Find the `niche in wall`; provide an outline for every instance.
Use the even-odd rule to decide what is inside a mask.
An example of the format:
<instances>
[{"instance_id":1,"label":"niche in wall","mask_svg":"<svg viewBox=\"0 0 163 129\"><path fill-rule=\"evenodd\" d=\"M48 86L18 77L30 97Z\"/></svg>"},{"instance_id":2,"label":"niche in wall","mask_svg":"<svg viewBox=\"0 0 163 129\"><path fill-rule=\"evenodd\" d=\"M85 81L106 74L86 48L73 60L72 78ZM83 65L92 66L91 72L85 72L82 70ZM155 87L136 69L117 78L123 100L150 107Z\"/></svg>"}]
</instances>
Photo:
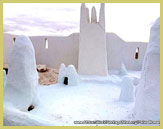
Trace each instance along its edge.
<instances>
[{"instance_id":1,"label":"niche in wall","mask_svg":"<svg viewBox=\"0 0 163 129\"><path fill-rule=\"evenodd\" d=\"M14 36L13 41L13 45L15 42L16 38Z\"/></svg>"},{"instance_id":2,"label":"niche in wall","mask_svg":"<svg viewBox=\"0 0 163 129\"><path fill-rule=\"evenodd\" d=\"M64 84L67 85L68 85L68 77L64 77Z\"/></svg>"},{"instance_id":3,"label":"niche in wall","mask_svg":"<svg viewBox=\"0 0 163 129\"><path fill-rule=\"evenodd\" d=\"M45 38L45 49L48 49L48 40L49 39Z\"/></svg>"},{"instance_id":4,"label":"niche in wall","mask_svg":"<svg viewBox=\"0 0 163 129\"><path fill-rule=\"evenodd\" d=\"M135 59L137 59L139 58L139 47L136 48Z\"/></svg>"}]
</instances>

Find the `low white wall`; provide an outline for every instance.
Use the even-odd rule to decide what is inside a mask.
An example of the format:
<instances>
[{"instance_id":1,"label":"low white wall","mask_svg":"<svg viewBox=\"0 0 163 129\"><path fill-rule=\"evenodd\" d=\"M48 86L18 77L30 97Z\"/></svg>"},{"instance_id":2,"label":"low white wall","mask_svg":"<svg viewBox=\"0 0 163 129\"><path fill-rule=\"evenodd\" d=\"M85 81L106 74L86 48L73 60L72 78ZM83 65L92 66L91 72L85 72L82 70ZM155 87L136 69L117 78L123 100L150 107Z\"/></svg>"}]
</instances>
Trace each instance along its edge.
<instances>
[{"instance_id":1,"label":"low white wall","mask_svg":"<svg viewBox=\"0 0 163 129\"><path fill-rule=\"evenodd\" d=\"M78 63L79 43L79 33L74 33L69 36L62 37L48 36L36 36L30 37L31 40L35 49L36 60L37 64L45 64L50 67L55 68L59 68L59 67L61 63L65 63L67 65L71 64L75 65L76 68L78 68ZM122 61L124 63L127 69L134 70L141 70L143 60L145 52L147 45L147 43L139 42L126 42L124 41L114 33L108 33L107 32L106 37L107 55L108 69L120 69ZM4 41L3 46L3 56L4 64L8 64L8 55L10 51L13 44L13 38L17 36L6 34L4 34L3 41ZM135 56L136 48L139 47L139 58L135 60ZM48 40L48 49L45 48L45 38L49 39Z\"/></svg>"},{"instance_id":2,"label":"low white wall","mask_svg":"<svg viewBox=\"0 0 163 129\"><path fill-rule=\"evenodd\" d=\"M8 56L11 49L13 45L13 38L17 36L13 35L3 34L3 64L7 64L8 62Z\"/></svg>"},{"instance_id":3,"label":"low white wall","mask_svg":"<svg viewBox=\"0 0 163 129\"><path fill-rule=\"evenodd\" d=\"M36 60L37 64L45 64L50 67L55 68L59 68L59 67L61 63L65 63L65 65L73 64L76 68L78 65L78 50L79 34L77 33L75 33L71 35L66 37L61 37L43 36L36 36L30 37L31 40L33 44L35 51ZM7 64L8 62L8 56L13 44L13 38L17 36L6 34L4 34L4 40L3 46L4 50L3 52L4 64ZM45 48L45 41L46 37L48 40L48 49Z\"/></svg>"},{"instance_id":4,"label":"low white wall","mask_svg":"<svg viewBox=\"0 0 163 129\"><path fill-rule=\"evenodd\" d=\"M67 37L49 37L45 36L39 37L30 37L30 38L32 41L35 49L36 57L37 64L45 64L50 67L55 68L59 68L60 64L63 63L66 65L73 64L76 68L78 65L78 42L79 38L78 34L73 34ZM49 39L48 40L48 49L45 48L45 38Z\"/></svg>"},{"instance_id":5,"label":"low white wall","mask_svg":"<svg viewBox=\"0 0 163 129\"><path fill-rule=\"evenodd\" d=\"M146 49L146 48L148 44L143 42L126 42L116 35L117 34L111 33L107 33L106 38L107 51L108 65L108 69L120 69L122 63L124 63L127 69L132 70L141 70L143 60ZM136 48L138 47L139 49L139 55L138 59L135 59Z\"/></svg>"}]
</instances>

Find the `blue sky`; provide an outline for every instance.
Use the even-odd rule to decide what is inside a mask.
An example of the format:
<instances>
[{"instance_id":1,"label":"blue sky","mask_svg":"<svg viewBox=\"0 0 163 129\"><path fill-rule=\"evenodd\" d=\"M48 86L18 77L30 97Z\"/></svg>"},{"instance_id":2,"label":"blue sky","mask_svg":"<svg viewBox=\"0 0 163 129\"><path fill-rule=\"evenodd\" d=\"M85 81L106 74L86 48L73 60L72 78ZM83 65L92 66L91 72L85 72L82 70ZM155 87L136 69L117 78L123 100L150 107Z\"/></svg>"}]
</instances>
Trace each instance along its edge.
<instances>
[{"instance_id":1,"label":"blue sky","mask_svg":"<svg viewBox=\"0 0 163 129\"><path fill-rule=\"evenodd\" d=\"M17 34L23 34L29 36L47 35L54 36L52 35L62 36L66 36L70 34L75 32L79 32L80 16L80 8L81 4L79 3L30 3L26 4L20 3L5 3L4 6L3 16L4 20L4 33ZM119 36L126 41L137 41L148 42L150 32L150 28L153 23L160 15L160 3L107 3L105 5L106 27L106 32L111 32L115 33ZM99 12L100 4L96 3L90 3L85 5L89 8L89 13L91 13L92 6L96 6L97 16L99 16Z\"/></svg>"}]
</instances>

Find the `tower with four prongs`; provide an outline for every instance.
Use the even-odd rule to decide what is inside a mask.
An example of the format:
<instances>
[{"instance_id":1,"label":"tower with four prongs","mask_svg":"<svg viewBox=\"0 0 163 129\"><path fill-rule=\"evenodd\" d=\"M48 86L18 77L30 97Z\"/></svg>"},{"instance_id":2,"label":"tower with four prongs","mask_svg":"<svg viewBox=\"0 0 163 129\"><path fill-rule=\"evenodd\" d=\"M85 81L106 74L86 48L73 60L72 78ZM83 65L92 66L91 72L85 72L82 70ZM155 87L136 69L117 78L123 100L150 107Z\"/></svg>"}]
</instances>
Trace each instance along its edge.
<instances>
[{"instance_id":1,"label":"tower with four prongs","mask_svg":"<svg viewBox=\"0 0 163 129\"><path fill-rule=\"evenodd\" d=\"M107 59L106 42L105 23L105 10L104 12L105 6L103 2L101 5L99 18L99 22L97 22L96 10L95 7L92 7L91 15L91 19L90 20L89 13L89 9L85 6L84 2L81 6L80 23L80 28L79 47L79 53L78 66L78 70L79 74L88 75L94 75L107 76L108 74Z\"/></svg>"}]
</instances>

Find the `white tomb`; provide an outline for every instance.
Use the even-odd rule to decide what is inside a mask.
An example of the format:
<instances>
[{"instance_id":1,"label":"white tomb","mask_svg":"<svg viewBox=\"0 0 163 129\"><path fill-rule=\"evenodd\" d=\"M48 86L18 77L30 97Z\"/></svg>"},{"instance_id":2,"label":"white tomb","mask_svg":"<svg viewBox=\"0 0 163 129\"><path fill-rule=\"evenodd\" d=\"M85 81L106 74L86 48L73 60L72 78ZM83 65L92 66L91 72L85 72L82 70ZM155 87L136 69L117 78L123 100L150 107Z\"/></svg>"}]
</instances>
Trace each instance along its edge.
<instances>
[{"instance_id":1,"label":"white tomb","mask_svg":"<svg viewBox=\"0 0 163 129\"><path fill-rule=\"evenodd\" d=\"M122 62L121 67L119 73L120 76L124 76L128 74L127 70L124 64Z\"/></svg>"},{"instance_id":2,"label":"white tomb","mask_svg":"<svg viewBox=\"0 0 163 129\"><path fill-rule=\"evenodd\" d=\"M14 107L22 111L28 111L28 110L31 105L34 107L39 103L37 88L38 86L38 73L36 69L35 52L32 43L28 37L24 36L18 36L12 48L11 52L9 56L9 61L8 65L9 65L7 81L6 86L4 90L4 104L5 106L9 104L9 105Z\"/></svg>"},{"instance_id":3,"label":"white tomb","mask_svg":"<svg viewBox=\"0 0 163 129\"><path fill-rule=\"evenodd\" d=\"M131 102L134 101L134 87L133 80L130 76L129 78L127 75L122 77L121 87L121 91L119 99L121 101Z\"/></svg>"},{"instance_id":4,"label":"white tomb","mask_svg":"<svg viewBox=\"0 0 163 129\"><path fill-rule=\"evenodd\" d=\"M105 24L105 13L104 9L105 9L104 3L102 3L101 6L100 11L99 22L97 22L96 10L93 6L91 16L91 23L90 21L88 8L86 8L85 4L82 4L81 7L80 30L79 45L79 51L78 68L78 72L79 74L88 75L95 75L106 76L108 75L107 58L106 43Z\"/></svg>"},{"instance_id":5,"label":"white tomb","mask_svg":"<svg viewBox=\"0 0 163 129\"><path fill-rule=\"evenodd\" d=\"M144 120L160 120L160 19L159 17L153 25L150 32L150 37L149 42L144 59L143 67L140 81L138 87L137 85L136 100L135 104L134 113L135 119Z\"/></svg>"},{"instance_id":6,"label":"white tomb","mask_svg":"<svg viewBox=\"0 0 163 129\"><path fill-rule=\"evenodd\" d=\"M70 65L66 68L65 64L61 64L60 66L58 78L58 82L61 84L67 85L71 86L78 85L79 81L79 76L77 72L76 71L75 67L72 65Z\"/></svg>"}]
</instances>

